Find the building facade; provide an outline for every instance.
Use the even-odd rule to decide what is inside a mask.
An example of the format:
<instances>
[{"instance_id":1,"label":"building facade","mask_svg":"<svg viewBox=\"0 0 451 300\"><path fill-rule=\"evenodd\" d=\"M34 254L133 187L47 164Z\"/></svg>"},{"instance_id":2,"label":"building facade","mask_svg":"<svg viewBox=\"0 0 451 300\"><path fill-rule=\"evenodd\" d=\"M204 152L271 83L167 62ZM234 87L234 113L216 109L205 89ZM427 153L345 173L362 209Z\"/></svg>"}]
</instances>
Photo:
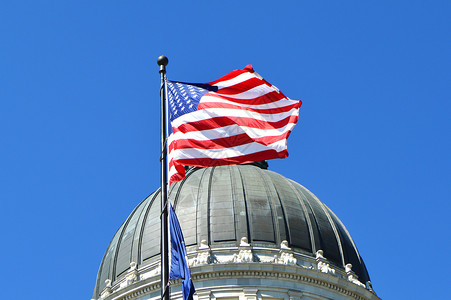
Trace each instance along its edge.
<instances>
[{"instance_id":1,"label":"building facade","mask_svg":"<svg viewBox=\"0 0 451 300\"><path fill-rule=\"evenodd\" d=\"M183 181L173 184L169 192L169 198L178 216L185 239L192 276L196 290L195 299L246 300L349 299L379 299L373 290L366 267L351 237L343 224L327 206L303 186L276 173L266 169L267 163L261 162L253 164L190 169ZM160 192L156 191L137 206L117 232L108 247L100 266L92 299L160 299ZM171 299L182 299L179 280L171 280Z\"/></svg>"}]
</instances>

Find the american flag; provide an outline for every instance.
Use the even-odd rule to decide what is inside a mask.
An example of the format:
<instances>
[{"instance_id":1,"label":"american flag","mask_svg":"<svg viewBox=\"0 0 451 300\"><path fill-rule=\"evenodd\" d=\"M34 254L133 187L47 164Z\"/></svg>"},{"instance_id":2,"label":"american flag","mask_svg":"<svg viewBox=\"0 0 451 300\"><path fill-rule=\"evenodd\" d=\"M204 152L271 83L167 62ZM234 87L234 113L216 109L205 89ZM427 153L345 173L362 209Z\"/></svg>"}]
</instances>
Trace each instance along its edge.
<instances>
[{"instance_id":1,"label":"american flag","mask_svg":"<svg viewBox=\"0 0 451 300\"><path fill-rule=\"evenodd\" d=\"M235 70L219 79L208 84L201 84L167 81L168 108L172 131L168 139L169 179L170 183L182 180L185 176L184 166L197 166L202 167L250 163L262 160L287 157L287 139L298 118L299 109L302 102L289 99L274 86L270 84L254 71L250 64L242 70Z\"/></svg>"}]
</instances>

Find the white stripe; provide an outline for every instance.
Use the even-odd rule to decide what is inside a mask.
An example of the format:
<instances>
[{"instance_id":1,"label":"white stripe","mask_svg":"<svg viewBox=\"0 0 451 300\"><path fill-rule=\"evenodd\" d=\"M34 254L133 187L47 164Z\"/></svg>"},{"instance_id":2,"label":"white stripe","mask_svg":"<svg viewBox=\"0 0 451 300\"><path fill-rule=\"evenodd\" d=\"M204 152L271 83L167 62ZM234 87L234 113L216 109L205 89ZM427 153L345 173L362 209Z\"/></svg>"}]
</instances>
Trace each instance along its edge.
<instances>
[{"instance_id":1,"label":"white stripe","mask_svg":"<svg viewBox=\"0 0 451 300\"><path fill-rule=\"evenodd\" d=\"M171 165L169 168L168 176L170 179L173 175L178 174L177 169L176 171L175 165Z\"/></svg>"},{"instance_id":2,"label":"white stripe","mask_svg":"<svg viewBox=\"0 0 451 300\"><path fill-rule=\"evenodd\" d=\"M294 123L291 122L280 128L276 129L266 129L254 128L245 126L233 125L221 127L219 128L200 131L178 132L171 134L171 140L189 139L202 141L207 140L212 140L220 138L224 138L233 136L245 133L251 138L260 138L266 136L279 136L284 134L289 131L294 127Z\"/></svg>"},{"instance_id":3,"label":"white stripe","mask_svg":"<svg viewBox=\"0 0 451 300\"><path fill-rule=\"evenodd\" d=\"M231 104L243 107L259 109L268 109L281 108L292 105L298 102L299 101L292 100L285 98L283 98L277 101L269 103L263 104L244 104L225 99L215 93L207 93L206 95L202 97L199 104L208 103L224 103Z\"/></svg>"},{"instance_id":4,"label":"white stripe","mask_svg":"<svg viewBox=\"0 0 451 300\"><path fill-rule=\"evenodd\" d=\"M275 91L278 92L277 90L270 87L264 83L260 85L252 88L240 93L234 94L221 94L220 91L216 92L215 93L219 95L224 96L231 98L244 100L253 99L263 96L267 94Z\"/></svg>"},{"instance_id":5,"label":"white stripe","mask_svg":"<svg viewBox=\"0 0 451 300\"><path fill-rule=\"evenodd\" d=\"M176 149L170 152L170 158L174 160L183 159L197 159L201 158L222 159L242 156L245 155L252 154L268 150L275 150L279 152L286 150L286 139L284 139L267 146L254 142L234 147L217 149L204 149L192 148Z\"/></svg>"},{"instance_id":6,"label":"white stripe","mask_svg":"<svg viewBox=\"0 0 451 300\"><path fill-rule=\"evenodd\" d=\"M171 122L172 127L177 128L183 124L193 122L210 119L215 117L246 118L250 118L266 122L276 122L284 119L291 116L298 116L298 108L293 108L286 112L281 113L269 114L258 113L250 111L237 109L221 108L210 108L192 112L179 117Z\"/></svg>"},{"instance_id":7,"label":"white stripe","mask_svg":"<svg viewBox=\"0 0 451 300\"><path fill-rule=\"evenodd\" d=\"M215 84L213 84L213 86L217 86L219 88L224 88L235 85L250 79L253 78L258 78L253 73L245 72L247 73L243 73L231 79L227 80L221 81Z\"/></svg>"},{"instance_id":8,"label":"white stripe","mask_svg":"<svg viewBox=\"0 0 451 300\"><path fill-rule=\"evenodd\" d=\"M280 152L287 149L287 139L283 139L267 146L254 142L244 145L229 148L213 149L199 149L193 148L179 149L175 149L169 152L169 161L173 161L174 165L171 165L169 169L169 178L178 173L175 167L177 163L178 159L195 159L204 158L217 159L234 158L245 155L250 154L254 154L268 150L272 149Z\"/></svg>"}]
</instances>

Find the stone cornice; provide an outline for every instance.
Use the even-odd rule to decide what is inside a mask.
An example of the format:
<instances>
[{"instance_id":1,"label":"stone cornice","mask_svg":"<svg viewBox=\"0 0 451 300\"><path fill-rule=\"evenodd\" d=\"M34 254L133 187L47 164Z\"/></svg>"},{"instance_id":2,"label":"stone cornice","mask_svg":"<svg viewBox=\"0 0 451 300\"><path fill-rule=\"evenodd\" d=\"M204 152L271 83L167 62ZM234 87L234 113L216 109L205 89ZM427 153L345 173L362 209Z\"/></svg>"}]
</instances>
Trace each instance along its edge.
<instances>
[{"instance_id":1,"label":"stone cornice","mask_svg":"<svg viewBox=\"0 0 451 300\"><path fill-rule=\"evenodd\" d=\"M379 299L376 295L365 289L346 280L327 273L322 273L312 269L304 268L297 266L279 265L264 263L241 263L237 264L216 264L200 266L192 268L192 278L194 282L208 281L220 279L239 278L258 278L273 279L281 281L292 281L303 284L312 285L333 291L356 300ZM103 298L106 300L127 300L134 299L142 295L148 294L160 290L160 275L154 275L154 276L135 282L128 286L120 289L120 283L111 288L111 294ZM176 286L180 285L180 280L171 280L172 286Z\"/></svg>"},{"instance_id":2,"label":"stone cornice","mask_svg":"<svg viewBox=\"0 0 451 300\"><path fill-rule=\"evenodd\" d=\"M188 252L188 258L194 282L222 279L251 278L260 278L276 280L287 280L322 287L356 299L379 299L371 290L371 286L366 286L359 281L352 269L352 264L347 264L345 270L332 265L323 254L323 250L318 250L315 258L292 250L284 240L278 248L254 247L247 243L247 239L243 237L238 247L211 248L203 242L196 250ZM129 270L125 272L114 282L108 279L106 283L106 287L102 292L99 299L104 300L119 299L123 300L132 299L140 295L151 293L160 288L160 264L158 260L138 269L136 263L132 262ZM178 286L180 280L172 280L172 285Z\"/></svg>"}]
</instances>

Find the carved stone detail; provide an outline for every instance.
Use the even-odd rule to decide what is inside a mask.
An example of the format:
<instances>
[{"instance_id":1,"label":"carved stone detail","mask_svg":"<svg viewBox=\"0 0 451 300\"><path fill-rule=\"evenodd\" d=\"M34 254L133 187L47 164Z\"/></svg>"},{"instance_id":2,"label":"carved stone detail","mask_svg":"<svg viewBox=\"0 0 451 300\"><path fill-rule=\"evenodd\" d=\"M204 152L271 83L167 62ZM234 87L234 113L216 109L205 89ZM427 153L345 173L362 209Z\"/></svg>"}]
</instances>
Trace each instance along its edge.
<instances>
[{"instance_id":1,"label":"carved stone detail","mask_svg":"<svg viewBox=\"0 0 451 300\"><path fill-rule=\"evenodd\" d=\"M282 240L280 247L279 256L277 259L275 256L275 262L280 264L291 265L296 265L297 261L297 260L294 256L293 252L292 252L290 246L289 248L288 243L285 239L283 242Z\"/></svg>"},{"instance_id":2,"label":"carved stone detail","mask_svg":"<svg viewBox=\"0 0 451 300\"><path fill-rule=\"evenodd\" d=\"M251 262L253 261L253 257L252 250L250 249L240 249L238 254L234 254L233 257L232 262L238 263L247 262Z\"/></svg>"},{"instance_id":3,"label":"carved stone detail","mask_svg":"<svg viewBox=\"0 0 451 300\"><path fill-rule=\"evenodd\" d=\"M130 268L127 275L126 276L126 284L127 286L133 283L139 279L138 276L137 263L135 262L131 262L130 264Z\"/></svg>"},{"instance_id":4,"label":"carved stone detail","mask_svg":"<svg viewBox=\"0 0 451 300\"><path fill-rule=\"evenodd\" d=\"M250 243L249 245L247 237L242 237L240 241L240 247L250 247Z\"/></svg>"},{"instance_id":5,"label":"carved stone detail","mask_svg":"<svg viewBox=\"0 0 451 300\"><path fill-rule=\"evenodd\" d=\"M236 263L244 263L255 262L259 262L260 260L253 252L253 250L251 246L248 242L248 241L247 237L242 237L240 241L240 245L238 248L238 254L233 254L233 256L231 260L231 262Z\"/></svg>"},{"instance_id":6,"label":"carved stone detail","mask_svg":"<svg viewBox=\"0 0 451 300\"><path fill-rule=\"evenodd\" d=\"M365 287L365 285L358 280L358 276L352 271L352 264L348 263L345 267L345 271L347 275L349 281L362 287Z\"/></svg>"},{"instance_id":7,"label":"carved stone detail","mask_svg":"<svg viewBox=\"0 0 451 300\"><path fill-rule=\"evenodd\" d=\"M210 248L208 245L206 240L202 240L201 243L200 247L198 248L197 255L194 259L189 260L189 264L191 267L199 265L203 265L213 263L217 261L213 254L212 253Z\"/></svg>"},{"instance_id":8,"label":"carved stone detail","mask_svg":"<svg viewBox=\"0 0 451 300\"><path fill-rule=\"evenodd\" d=\"M297 261L296 257L295 259L293 253L289 253L282 250L280 252L280 256L278 260L279 263L287 265L296 265Z\"/></svg>"},{"instance_id":9,"label":"carved stone detail","mask_svg":"<svg viewBox=\"0 0 451 300\"><path fill-rule=\"evenodd\" d=\"M102 292L101 291L100 299L103 299L107 297L111 294L112 290L111 287L112 287L111 283L113 282L109 279L106 279L105 282L106 286Z\"/></svg>"},{"instance_id":10,"label":"carved stone detail","mask_svg":"<svg viewBox=\"0 0 451 300\"><path fill-rule=\"evenodd\" d=\"M284 239L281 243L280 248L283 249L290 250L292 249L288 246L288 242L285 240Z\"/></svg>"},{"instance_id":11,"label":"carved stone detail","mask_svg":"<svg viewBox=\"0 0 451 300\"><path fill-rule=\"evenodd\" d=\"M371 281L367 281L366 283L366 287L370 292L374 292L372 286Z\"/></svg>"},{"instance_id":12,"label":"carved stone detail","mask_svg":"<svg viewBox=\"0 0 451 300\"><path fill-rule=\"evenodd\" d=\"M335 270L332 268L330 266L327 259L324 257L323 252L324 254L323 250L318 250L316 253L316 258L317 266L318 270L324 273L332 274L333 275L335 274Z\"/></svg>"}]
</instances>

